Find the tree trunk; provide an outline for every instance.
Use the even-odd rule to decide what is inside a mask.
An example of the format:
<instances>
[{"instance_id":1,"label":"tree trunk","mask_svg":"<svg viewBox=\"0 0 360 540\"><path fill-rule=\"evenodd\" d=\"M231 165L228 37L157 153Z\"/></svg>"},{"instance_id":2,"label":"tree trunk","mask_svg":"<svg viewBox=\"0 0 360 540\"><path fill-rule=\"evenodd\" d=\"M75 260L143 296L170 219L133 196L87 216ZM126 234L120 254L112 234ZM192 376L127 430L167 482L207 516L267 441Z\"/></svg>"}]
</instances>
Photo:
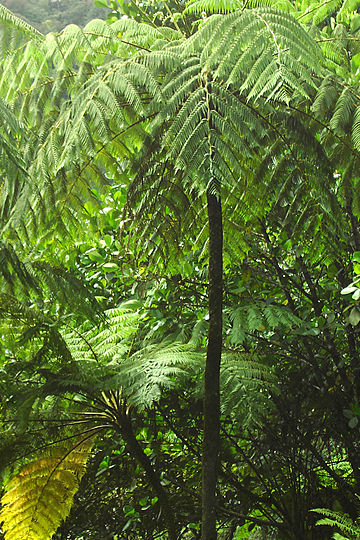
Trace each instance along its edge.
<instances>
[{"instance_id":1,"label":"tree trunk","mask_svg":"<svg viewBox=\"0 0 360 540\"><path fill-rule=\"evenodd\" d=\"M203 458L202 463L202 540L216 540L217 536L216 527L216 487L217 483L220 439L220 370L222 343L223 279L223 238L222 221L221 198L207 191L207 206L209 229L209 286L208 290L209 304L209 327L207 353L205 371L204 404Z\"/></svg>"}]
</instances>

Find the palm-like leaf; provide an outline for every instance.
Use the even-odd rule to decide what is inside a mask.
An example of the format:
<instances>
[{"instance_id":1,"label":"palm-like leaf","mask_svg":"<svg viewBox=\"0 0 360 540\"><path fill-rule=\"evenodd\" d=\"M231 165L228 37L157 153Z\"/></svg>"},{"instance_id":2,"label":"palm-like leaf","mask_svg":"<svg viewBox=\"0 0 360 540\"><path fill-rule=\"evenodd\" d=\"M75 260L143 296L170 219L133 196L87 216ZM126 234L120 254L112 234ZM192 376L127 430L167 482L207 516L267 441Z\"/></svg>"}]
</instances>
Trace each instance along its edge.
<instances>
[{"instance_id":1,"label":"palm-like leaf","mask_svg":"<svg viewBox=\"0 0 360 540\"><path fill-rule=\"evenodd\" d=\"M1 500L2 506L0 518L3 522L2 526L6 540L49 540L56 531L62 520L66 518L70 511L73 496L85 471L86 463L94 441L93 437L83 438L66 446L57 446L51 447L44 453L37 458L23 466L17 474L11 479Z\"/></svg>"}]
</instances>

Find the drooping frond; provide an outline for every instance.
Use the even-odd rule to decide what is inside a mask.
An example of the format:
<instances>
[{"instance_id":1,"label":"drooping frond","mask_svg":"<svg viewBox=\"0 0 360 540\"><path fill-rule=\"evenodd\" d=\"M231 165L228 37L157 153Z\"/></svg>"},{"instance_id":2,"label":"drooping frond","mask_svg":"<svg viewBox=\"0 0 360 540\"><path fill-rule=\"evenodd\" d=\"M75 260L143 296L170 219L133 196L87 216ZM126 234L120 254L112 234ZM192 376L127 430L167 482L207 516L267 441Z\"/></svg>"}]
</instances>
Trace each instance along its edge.
<instances>
[{"instance_id":1,"label":"drooping frond","mask_svg":"<svg viewBox=\"0 0 360 540\"><path fill-rule=\"evenodd\" d=\"M33 461L28 463L11 479L1 500L2 506L0 517L6 540L49 540L56 531L62 520L66 518L70 511L73 497L78 488L80 480L84 473L86 465L93 443L93 437L83 437L69 445L53 446Z\"/></svg>"},{"instance_id":2,"label":"drooping frond","mask_svg":"<svg viewBox=\"0 0 360 540\"><path fill-rule=\"evenodd\" d=\"M137 227L128 234L127 241L132 243L135 256L140 261L147 257L158 262L159 257L166 264L171 261L170 241L175 249L180 248L179 240L184 230L191 231L196 220L194 209L196 205L196 196L194 192L191 198L186 194L181 183L181 172L176 173L171 163L163 162L163 153L155 151L155 146L159 147L160 140L151 145L153 152L140 153L134 168L136 175L128 193L128 205L126 209L128 219L136 219ZM153 189L148 190L150 181ZM140 243L135 239L141 237ZM121 231L125 235L127 230Z\"/></svg>"},{"instance_id":3,"label":"drooping frond","mask_svg":"<svg viewBox=\"0 0 360 540\"><path fill-rule=\"evenodd\" d=\"M65 230L65 213L70 223L77 220L85 199L94 188L99 189L108 183L109 176L115 176L122 166L121 160L130 156L133 150L137 148L143 136L142 116L146 117L146 103L152 99L159 99L159 83L143 61L125 62L138 52L145 54L152 48L161 47L179 39L179 33L169 28L159 28L129 20L121 20L110 26L103 21L93 20L83 29L71 24L59 34L49 34L40 41L28 40L21 50L10 48L6 61L0 61L0 95L14 105L25 125L37 126L23 153L27 160L28 180L14 199L11 215L7 214L8 222L16 229L29 236L39 230L39 225L55 211L59 217L51 222Z\"/></svg>"},{"instance_id":4,"label":"drooping frond","mask_svg":"<svg viewBox=\"0 0 360 540\"><path fill-rule=\"evenodd\" d=\"M9 242L0 242L0 281L2 285L2 293L4 297L15 295L16 301L12 306L23 304L25 311L31 300L39 307L44 305L51 297L53 305L52 313L54 316L61 305L62 314L71 313L83 314L87 319L94 320L100 313L100 308L94 296L83 281L74 272L52 264L44 260L20 259L16 252ZM8 305L8 314L11 315L11 300L4 305Z\"/></svg>"},{"instance_id":5,"label":"drooping frond","mask_svg":"<svg viewBox=\"0 0 360 540\"><path fill-rule=\"evenodd\" d=\"M360 148L360 123L359 119L360 101L356 87L351 84L341 83L335 78L331 77L325 77L319 89L312 104L312 110L316 118L322 122L324 127L321 134L323 144L325 148L327 147L331 148L333 153L338 149L339 153L338 158L342 154L345 160L344 165L349 159L349 152L355 154Z\"/></svg>"},{"instance_id":6,"label":"drooping frond","mask_svg":"<svg viewBox=\"0 0 360 540\"><path fill-rule=\"evenodd\" d=\"M12 288L16 287L17 281L26 290L33 289L39 293L39 289L38 285L24 263L20 260L12 246L4 242L0 242L0 274L7 284Z\"/></svg>"},{"instance_id":7,"label":"drooping frond","mask_svg":"<svg viewBox=\"0 0 360 540\"><path fill-rule=\"evenodd\" d=\"M20 144L24 149L27 147L29 140L27 129L21 124L11 108L0 97L0 114L1 118L0 125L0 230L2 234L6 229L11 215L12 215L27 178L27 159L25 153L19 151Z\"/></svg>"},{"instance_id":8,"label":"drooping frond","mask_svg":"<svg viewBox=\"0 0 360 540\"><path fill-rule=\"evenodd\" d=\"M222 362L220 379L221 393L221 405L222 413L233 417L241 421L243 426L251 424L261 419L261 414L267 407L263 405L267 395L267 390L271 389L276 392L276 381L269 368L255 358L252 358L248 355L225 352L222 356Z\"/></svg>"},{"instance_id":9,"label":"drooping frond","mask_svg":"<svg viewBox=\"0 0 360 540\"><path fill-rule=\"evenodd\" d=\"M40 32L25 21L16 16L4 6L0 4L0 56L6 56L9 51L16 47L19 47L24 41L31 40L40 41L44 38Z\"/></svg>"}]
</instances>

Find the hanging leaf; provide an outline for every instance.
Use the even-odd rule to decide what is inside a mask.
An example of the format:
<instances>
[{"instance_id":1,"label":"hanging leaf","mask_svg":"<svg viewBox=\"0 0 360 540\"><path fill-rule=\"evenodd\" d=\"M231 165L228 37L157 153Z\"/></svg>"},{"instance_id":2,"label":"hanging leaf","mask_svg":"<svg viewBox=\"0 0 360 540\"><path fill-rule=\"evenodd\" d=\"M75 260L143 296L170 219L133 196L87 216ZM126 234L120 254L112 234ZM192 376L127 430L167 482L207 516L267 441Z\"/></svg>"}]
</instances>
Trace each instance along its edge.
<instances>
[{"instance_id":1,"label":"hanging leaf","mask_svg":"<svg viewBox=\"0 0 360 540\"><path fill-rule=\"evenodd\" d=\"M43 454L24 466L10 481L1 502L3 507L0 513L0 521L3 521L2 529L5 534L5 540L48 540L53 536L62 521L66 518L70 511L73 499L85 470L87 460L94 441L93 437L85 439L83 438L67 445L52 447Z\"/></svg>"}]
</instances>

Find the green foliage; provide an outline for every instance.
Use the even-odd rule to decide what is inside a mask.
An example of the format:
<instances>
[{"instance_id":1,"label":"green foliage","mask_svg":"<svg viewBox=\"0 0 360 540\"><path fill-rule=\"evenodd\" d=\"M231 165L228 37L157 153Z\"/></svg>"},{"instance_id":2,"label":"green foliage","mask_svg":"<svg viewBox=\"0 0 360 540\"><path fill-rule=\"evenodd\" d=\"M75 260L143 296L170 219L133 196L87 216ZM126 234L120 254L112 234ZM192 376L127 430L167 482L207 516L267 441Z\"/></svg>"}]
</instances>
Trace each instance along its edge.
<instances>
[{"instance_id":1,"label":"green foliage","mask_svg":"<svg viewBox=\"0 0 360 540\"><path fill-rule=\"evenodd\" d=\"M28 95L19 98L21 110L35 118L39 108L48 110L65 90L73 95L71 106L62 108L56 118L50 113L41 145L30 168L31 177L46 176L46 184L38 186L33 211L37 216L39 205L45 206L47 200L72 200L76 205L76 196L88 183L105 182L100 169L96 168L95 161L108 160L109 153L116 153L120 159L131 155L130 134L141 140L140 121L134 121L134 115L147 116L146 100L153 99L150 112L159 110L161 99L165 105L154 122L154 130L169 114L173 120L164 139L164 148L171 144L170 158L176 154L175 167L185 170L188 177L194 177L195 172L202 177L209 177L214 190L217 184L232 185L244 168L244 160L257 151L263 130L261 115L221 82L238 87L247 99L289 100L294 91L305 97L312 85L312 72L318 72L320 61L319 49L291 16L271 9L263 8L228 15L223 18L212 17L192 36L181 50L173 47L173 39L180 36L170 29L153 29L150 25L125 19L119 20L109 27L99 21L90 24L83 31L71 26L58 37L48 36L34 57L31 43L27 44L28 54L36 60L26 64L17 53L4 64L3 83L7 85L9 67L22 81L31 80L33 73L38 73ZM117 59L107 58L104 66L92 73L88 71L89 62L103 63L105 57L97 55L101 51L108 51L109 36L116 38L112 46ZM74 155L82 155L84 160L72 179L71 173L64 173L74 162ZM162 89L162 99L156 74L164 69L171 71ZM119 61L118 54L129 56L129 43L141 48L130 60ZM48 80L50 60L56 65L58 74L54 81ZM224 28L232 40L225 54ZM194 140L199 139L200 152L194 152ZM144 53L144 47L155 49L151 54ZM79 61L84 66L79 70L74 70ZM207 74L209 70L215 73L211 79ZM55 184L53 178L63 179ZM98 53L94 57L94 44ZM202 152L206 159L199 159ZM69 188L75 183L77 189Z\"/></svg>"},{"instance_id":2,"label":"green foliage","mask_svg":"<svg viewBox=\"0 0 360 540\"><path fill-rule=\"evenodd\" d=\"M230 318L233 322L233 326L229 337L230 341L233 345L238 345L242 344L246 337L246 333L257 331L270 331L280 327L286 329L300 326L301 320L287 308L281 305L265 304L261 305L254 305L237 307L235 310L231 310L229 314Z\"/></svg>"},{"instance_id":3,"label":"green foliage","mask_svg":"<svg viewBox=\"0 0 360 540\"><path fill-rule=\"evenodd\" d=\"M4 411L11 418L10 439L11 457L3 447L3 466L7 466L9 458L22 452L27 431L31 437L31 422L43 423L43 430L56 440L62 440L69 430L84 429L80 437L105 430L123 429L123 423L130 410L145 413L156 407L166 393L193 386L195 381L195 394L198 399L201 394L200 374L204 368L204 354L197 352L190 345L167 341L157 344L147 345L132 352L135 342L134 333L141 320L130 302L116 309L111 309L104 313L105 321L99 326L88 322L75 328L67 327L62 331L63 347L57 349L58 360L53 361L55 341L53 335L48 334L53 347L45 354L40 354L36 347L40 337L34 332L16 346L17 350L22 345L23 357L3 366L1 383L4 391ZM78 487L70 473L77 462L77 454L72 451L73 445L68 449L59 466L58 455L64 453L48 442L44 445L51 448L49 456L41 454L41 460L26 466L20 473L22 478L31 474L42 478L45 486L38 482L32 488L34 503L44 513L48 511L47 505L54 505L53 480L57 481L55 488L63 503L55 513L42 537L47 538L69 511L73 494ZM223 371L224 413L249 426L259 414L260 401L256 397L259 387L268 388L272 378L267 370L259 363L229 354L224 357ZM3 499L4 530L11 530L14 537L21 537L17 523L13 525L13 486L17 488L19 481L16 475ZM25 517L27 528L23 537L40 534L31 521ZM11 382L14 370L22 372L15 384ZM42 516L33 521L39 527L44 528ZM32 506L29 511L33 517L34 511ZM58 486L58 482L63 482L65 486ZM30 339L34 345L29 349ZM61 465L61 474L57 472Z\"/></svg>"}]
</instances>

